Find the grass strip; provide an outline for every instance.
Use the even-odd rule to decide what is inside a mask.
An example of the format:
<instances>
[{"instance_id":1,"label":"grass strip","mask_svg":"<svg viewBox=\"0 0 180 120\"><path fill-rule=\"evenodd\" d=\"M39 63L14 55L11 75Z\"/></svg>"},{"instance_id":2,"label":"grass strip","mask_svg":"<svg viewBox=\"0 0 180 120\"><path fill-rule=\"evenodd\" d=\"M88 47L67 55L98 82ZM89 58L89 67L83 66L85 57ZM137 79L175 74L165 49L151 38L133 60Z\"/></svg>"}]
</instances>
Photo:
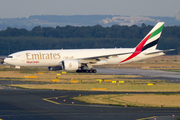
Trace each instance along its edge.
<instances>
[{"instance_id":1,"label":"grass strip","mask_svg":"<svg viewBox=\"0 0 180 120\"><path fill-rule=\"evenodd\" d=\"M96 83L92 84L94 83L85 84L79 83L77 84L42 84L38 85L30 84L23 84L9 85L11 86L24 88L31 89L48 89L65 90L72 90L89 91L93 91L92 90L93 87L94 88L106 88L105 92L106 91L110 91L127 92L180 92L180 89L179 84L175 83L170 83L158 84L151 86L146 85L148 84L119 84L119 85L111 83L104 83L100 84ZM99 89L95 90L93 90L94 91L99 91Z\"/></svg>"},{"instance_id":2,"label":"grass strip","mask_svg":"<svg viewBox=\"0 0 180 120\"><path fill-rule=\"evenodd\" d=\"M179 108L180 106L179 99L180 101L180 94L165 95L151 94L106 94L104 95L91 95L85 96L73 97L72 99L86 103L95 104L115 105L120 106L125 106L142 107L166 107Z\"/></svg>"}]
</instances>

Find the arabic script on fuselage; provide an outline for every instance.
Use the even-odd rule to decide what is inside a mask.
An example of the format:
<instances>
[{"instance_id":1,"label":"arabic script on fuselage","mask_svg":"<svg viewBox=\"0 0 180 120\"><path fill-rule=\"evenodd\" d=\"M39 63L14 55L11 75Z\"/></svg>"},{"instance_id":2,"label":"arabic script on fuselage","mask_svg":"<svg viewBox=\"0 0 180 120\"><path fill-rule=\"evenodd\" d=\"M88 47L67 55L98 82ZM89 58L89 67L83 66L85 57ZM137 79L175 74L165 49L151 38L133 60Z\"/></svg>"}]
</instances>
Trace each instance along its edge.
<instances>
[{"instance_id":1,"label":"arabic script on fuselage","mask_svg":"<svg viewBox=\"0 0 180 120\"><path fill-rule=\"evenodd\" d=\"M32 63L39 63L39 61L26 61L26 62L31 64Z\"/></svg>"}]
</instances>

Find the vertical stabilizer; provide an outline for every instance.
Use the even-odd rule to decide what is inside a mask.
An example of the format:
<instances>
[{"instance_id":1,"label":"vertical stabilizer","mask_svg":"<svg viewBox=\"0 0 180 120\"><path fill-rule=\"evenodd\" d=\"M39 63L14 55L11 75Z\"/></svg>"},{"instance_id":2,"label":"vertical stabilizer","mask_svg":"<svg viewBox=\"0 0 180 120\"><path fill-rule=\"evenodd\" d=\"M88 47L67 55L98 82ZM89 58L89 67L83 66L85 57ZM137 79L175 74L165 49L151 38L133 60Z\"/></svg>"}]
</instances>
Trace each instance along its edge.
<instances>
[{"instance_id":1,"label":"vertical stabilizer","mask_svg":"<svg viewBox=\"0 0 180 120\"><path fill-rule=\"evenodd\" d=\"M147 49L156 49L158 41L161 35L164 24L164 22L158 22L154 27L145 37L136 47L137 50L142 52L143 51Z\"/></svg>"},{"instance_id":2,"label":"vertical stabilizer","mask_svg":"<svg viewBox=\"0 0 180 120\"><path fill-rule=\"evenodd\" d=\"M162 32L163 26L164 26L164 22L158 22L154 27L144 38L136 47L134 53L132 54L127 58L120 62L121 63L125 62L135 57L143 51L148 50L146 49L154 50L156 49L158 41Z\"/></svg>"}]
</instances>

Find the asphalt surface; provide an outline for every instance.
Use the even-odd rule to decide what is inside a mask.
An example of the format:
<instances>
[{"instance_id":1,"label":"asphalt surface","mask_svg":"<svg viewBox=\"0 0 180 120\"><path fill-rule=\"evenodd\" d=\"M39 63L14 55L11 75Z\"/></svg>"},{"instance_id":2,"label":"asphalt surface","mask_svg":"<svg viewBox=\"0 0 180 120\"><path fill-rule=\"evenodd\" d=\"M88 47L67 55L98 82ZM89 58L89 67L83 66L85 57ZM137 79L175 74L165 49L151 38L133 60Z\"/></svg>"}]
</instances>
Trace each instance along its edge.
<instances>
[{"instance_id":1,"label":"asphalt surface","mask_svg":"<svg viewBox=\"0 0 180 120\"><path fill-rule=\"evenodd\" d=\"M127 75L140 75L145 76L158 77L162 77L166 78L171 79L171 78L180 79L180 73L176 72L170 72L158 70L153 70L137 69L115 69L111 68L107 69L102 68L98 68L97 71L98 73L109 74L124 75L122 74Z\"/></svg>"},{"instance_id":2,"label":"asphalt surface","mask_svg":"<svg viewBox=\"0 0 180 120\"><path fill-rule=\"evenodd\" d=\"M111 94L111 92L95 92L89 91L91 92L83 91L67 91L45 90L34 90L14 88L4 86L4 84L26 84L26 82L4 81L0 81L0 120L58 120L63 120L61 119L68 120L156 120L171 120L176 120L176 117L180 115L180 108L145 108L118 106L98 105L94 105L82 103L69 99L74 96L94 94ZM111 70L107 69L104 73L109 72L106 74L123 74L122 71L113 69ZM163 77L167 79L177 79L175 76L179 74L168 74L169 75L176 75L172 77L162 76L158 76L155 73L154 77ZM98 69L98 72L103 72L103 69ZM131 75L131 70L127 73ZM136 70L133 71L132 74L135 74ZM152 77L154 75L145 75ZM121 93L120 91L115 94ZM126 94L125 92L121 94ZM137 92L133 94L138 94ZM163 75L167 73L163 73ZM157 73L157 71L154 72ZM140 73L143 74L145 73Z\"/></svg>"}]
</instances>

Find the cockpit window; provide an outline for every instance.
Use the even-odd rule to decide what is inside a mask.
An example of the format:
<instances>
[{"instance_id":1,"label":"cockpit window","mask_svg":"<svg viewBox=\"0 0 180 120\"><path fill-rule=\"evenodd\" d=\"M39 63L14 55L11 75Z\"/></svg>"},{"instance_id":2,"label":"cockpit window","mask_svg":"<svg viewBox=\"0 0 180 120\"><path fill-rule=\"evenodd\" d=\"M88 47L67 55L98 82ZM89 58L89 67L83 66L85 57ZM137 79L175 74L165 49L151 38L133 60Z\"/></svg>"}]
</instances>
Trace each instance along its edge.
<instances>
[{"instance_id":1,"label":"cockpit window","mask_svg":"<svg viewBox=\"0 0 180 120\"><path fill-rule=\"evenodd\" d=\"M9 56L6 58L13 58L13 56Z\"/></svg>"}]
</instances>

